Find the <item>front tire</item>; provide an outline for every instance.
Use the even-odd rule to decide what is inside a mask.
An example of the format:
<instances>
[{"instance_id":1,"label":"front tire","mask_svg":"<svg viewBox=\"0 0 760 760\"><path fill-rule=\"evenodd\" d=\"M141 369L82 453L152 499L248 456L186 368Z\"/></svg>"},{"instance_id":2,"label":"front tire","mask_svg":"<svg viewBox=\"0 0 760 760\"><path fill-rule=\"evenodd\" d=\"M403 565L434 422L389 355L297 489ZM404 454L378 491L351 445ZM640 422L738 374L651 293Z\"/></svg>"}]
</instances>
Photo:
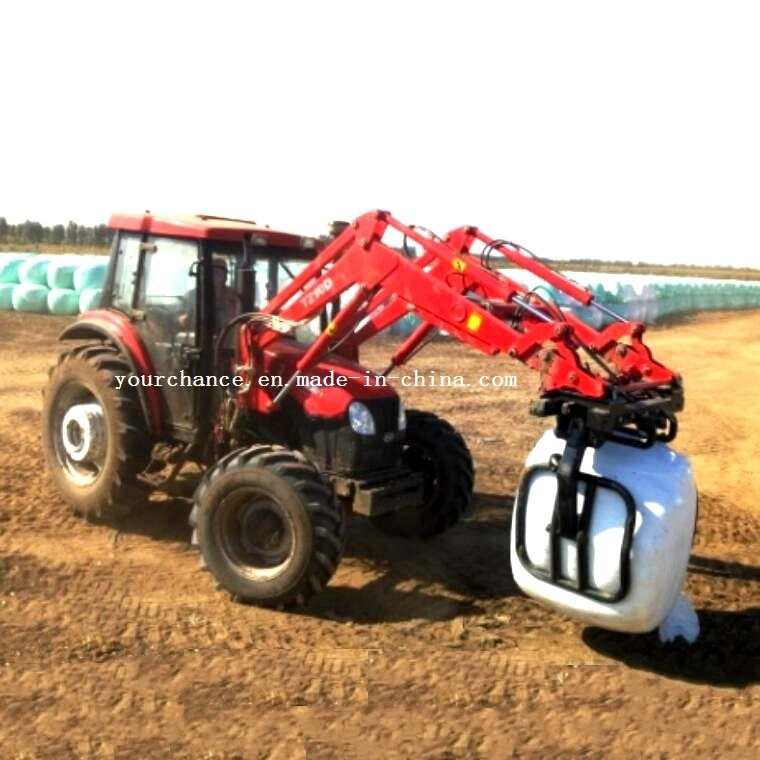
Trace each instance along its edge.
<instances>
[{"instance_id":1,"label":"front tire","mask_svg":"<svg viewBox=\"0 0 760 760\"><path fill-rule=\"evenodd\" d=\"M238 601L283 609L304 604L327 584L337 568L343 553L345 521L343 511L336 502L333 489L303 455L280 446L256 445L229 453L209 470L199 485L190 519L193 530L192 543L200 549L203 567Z\"/></svg>"},{"instance_id":2,"label":"front tire","mask_svg":"<svg viewBox=\"0 0 760 760\"><path fill-rule=\"evenodd\" d=\"M42 416L42 446L48 469L59 493L75 512L91 519L117 519L129 513L135 504L143 500L144 493L137 483L137 476L147 467L150 457L150 440L146 430L143 415L135 389L122 384L121 390L117 386L116 375L130 375L130 366L116 347L105 344L80 346L62 355L57 365L50 370L48 385L44 392Z\"/></svg>"},{"instance_id":3,"label":"front tire","mask_svg":"<svg viewBox=\"0 0 760 760\"><path fill-rule=\"evenodd\" d=\"M427 538L443 533L457 523L470 506L472 499L474 472L472 457L463 438L452 425L430 412L411 410L407 412L406 441L403 448L402 459L414 471L424 473L424 490L422 502L417 506L381 515L371 518L372 523L383 532L389 535L410 538Z\"/></svg>"}]
</instances>

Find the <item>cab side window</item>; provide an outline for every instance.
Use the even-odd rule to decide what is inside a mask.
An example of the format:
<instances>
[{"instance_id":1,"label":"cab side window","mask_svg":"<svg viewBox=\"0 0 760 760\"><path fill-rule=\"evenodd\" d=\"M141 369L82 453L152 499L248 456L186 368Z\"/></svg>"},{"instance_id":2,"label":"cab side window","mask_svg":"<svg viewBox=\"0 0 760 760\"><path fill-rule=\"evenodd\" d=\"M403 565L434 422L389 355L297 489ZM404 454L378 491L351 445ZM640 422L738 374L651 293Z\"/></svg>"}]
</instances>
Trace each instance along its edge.
<instances>
[{"instance_id":1,"label":"cab side window","mask_svg":"<svg viewBox=\"0 0 760 760\"><path fill-rule=\"evenodd\" d=\"M190 241L156 237L148 240L147 251L143 265L143 276L137 305L139 309L162 309L178 315L184 310L187 298L191 296L196 287L195 266L198 259L198 244L194 241Z\"/></svg>"},{"instance_id":2,"label":"cab side window","mask_svg":"<svg viewBox=\"0 0 760 760\"><path fill-rule=\"evenodd\" d=\"M114 307L126 313L131 313L138 268L140 252L140 235L121 234L119 239L113 289L111 301Z\"/></svg>"},{"instance_id":3,"label":"cab side window","mask_svg":"<svg viewBox=\"0 0 760 760\"><path fill-rule=\"evenodd\" d=\"M136 308L143 314L146 327L146 338L156 346L173 346L179 342L186 345L193 345L195 341L195 309L197 300L196 275L199 247L196 241L154 237L145 241L140 285Z\"/></svg>"}]
</instances>

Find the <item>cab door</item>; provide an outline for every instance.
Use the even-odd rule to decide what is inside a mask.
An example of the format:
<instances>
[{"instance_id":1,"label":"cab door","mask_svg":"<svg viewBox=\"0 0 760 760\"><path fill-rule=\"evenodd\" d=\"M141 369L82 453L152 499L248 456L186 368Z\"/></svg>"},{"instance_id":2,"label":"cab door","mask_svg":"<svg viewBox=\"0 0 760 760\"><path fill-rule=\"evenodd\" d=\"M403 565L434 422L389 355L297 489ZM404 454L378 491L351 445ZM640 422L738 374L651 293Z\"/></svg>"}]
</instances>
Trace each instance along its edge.
<instances>
[{"instance_id":1,"label":"cab door","mask_svg":"<svg viewBox=\"0 0 760 760\"><path fill-rule=\"evenodd\" d=\"M114 277L112 305L130 315L134 325L152 359L155 375L145 381L159 386L165 418L175 437L180 440L192 440L195 428L193 379L198 361L198 336L195 322L198 311L197 275L199 250L197 241L164 237L123 234L120 238Z\"/></svg>"}]
</instances>

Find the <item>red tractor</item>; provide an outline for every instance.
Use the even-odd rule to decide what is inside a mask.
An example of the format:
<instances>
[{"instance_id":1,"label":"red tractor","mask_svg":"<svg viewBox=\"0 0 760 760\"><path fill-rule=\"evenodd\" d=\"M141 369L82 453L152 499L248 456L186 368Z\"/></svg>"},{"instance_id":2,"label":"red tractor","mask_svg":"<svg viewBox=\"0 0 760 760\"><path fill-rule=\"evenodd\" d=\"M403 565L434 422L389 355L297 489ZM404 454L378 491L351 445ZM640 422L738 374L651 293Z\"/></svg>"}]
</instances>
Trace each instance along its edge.
<instances>
[{"instance_id":1,"label":"red tractor","mask_svg":"<svg viewBox=\"0 0 760 760\"><path fill-rule=\"evenodd\" d=\"M589 479L579 473L585 450L610 442L636 449L672 440L683 399L680 377L654 360L641 338L645 326L628 322L595 301L593 295L507 241L491 239L472 226L455 229L442 239L378 210L358 218L324 243L239 220L206 216L115 215L109 221L116 234L100 308L84 314L59 337L76 343L51 371L43 412L44 452L56 486L75 511L94 518L115 518L125 514L160 472L173 475L188 461L204 468L190 517L203 565L237 600L278 607L302 604L330 581L343 552L345 516L349 511L368 517L381 531L394 536L427 538L453 527L471 503L474 476L472 458L461 435L446 421L427 411L407 410L386 378L441 330L491 356L503 352L541 372L541 393L531 412L556 418L556 435L567 443L552 465L558 481L552 531L557 538L579 539L578 492ZM383 374L370 373L359 362L359 346L412 312L420 324L398 347ZM611 323L599 331L504 274L505 265L526 268L575 303L601 310ZM392 248L383 238L391 229L404 240L403 248Z\"/></svg>"}]
</instances>

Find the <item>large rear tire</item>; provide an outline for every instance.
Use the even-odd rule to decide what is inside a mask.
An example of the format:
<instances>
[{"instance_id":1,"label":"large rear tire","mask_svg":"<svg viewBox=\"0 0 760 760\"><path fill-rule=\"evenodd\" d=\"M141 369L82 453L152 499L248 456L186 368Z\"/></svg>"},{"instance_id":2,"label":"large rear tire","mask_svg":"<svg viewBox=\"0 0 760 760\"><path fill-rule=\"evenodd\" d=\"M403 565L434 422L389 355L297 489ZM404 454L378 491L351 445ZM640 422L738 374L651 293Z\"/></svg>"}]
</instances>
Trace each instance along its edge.
<instances>
[{"instance_id":1,"label":"large rear tire","mask_svg":"<svg viewBox=\"0 0 760 760\"><path fill-rule=\"evenodd\" d=\"M402 454L405 464L413 470L424 474L424 490L422 502L417 506L381 515L371 518L372 523L383 532L389 535L410 538L427 538L443 533L457 523L470 506L472 499L474 472L472 457L463 438L452 425L430 412L411 410L407 412L406 440Z\"/></svg>"},{"instance_id":2,"label":"large rear tire","mask_svg":"<svg viewBox=\"0 0 760 760\"><path fill-rule=\"evenodd\" d=\"M283 609L303 605L329 582L341 559L345 540L345 521L342 509L336 502L333 489L303 455L280 446L257 445L232 451L207 472L198 487L190 520L193 530L192 543L200 549L203 567L238 601Z\"/></svg>"},{"instance_id":3,"label":"large rear tire","mask_svg":"<svg viewBox=\"0 0 760 760\"><path fill-rule=\"evenodd\" d=\"M59 493L75 512L90 519L117 519L129 513L135 504L144 499L144 490L138 486L137 477L148 465L150 458L150 441L136 390L123 382L119 389L115 375L129 376L130 366L116 347L106 344L78 346L61 356L57 365L50 370L48 385L44 392L42 416L42 446L48 470Z\"/></svg>"}]
</instances>

